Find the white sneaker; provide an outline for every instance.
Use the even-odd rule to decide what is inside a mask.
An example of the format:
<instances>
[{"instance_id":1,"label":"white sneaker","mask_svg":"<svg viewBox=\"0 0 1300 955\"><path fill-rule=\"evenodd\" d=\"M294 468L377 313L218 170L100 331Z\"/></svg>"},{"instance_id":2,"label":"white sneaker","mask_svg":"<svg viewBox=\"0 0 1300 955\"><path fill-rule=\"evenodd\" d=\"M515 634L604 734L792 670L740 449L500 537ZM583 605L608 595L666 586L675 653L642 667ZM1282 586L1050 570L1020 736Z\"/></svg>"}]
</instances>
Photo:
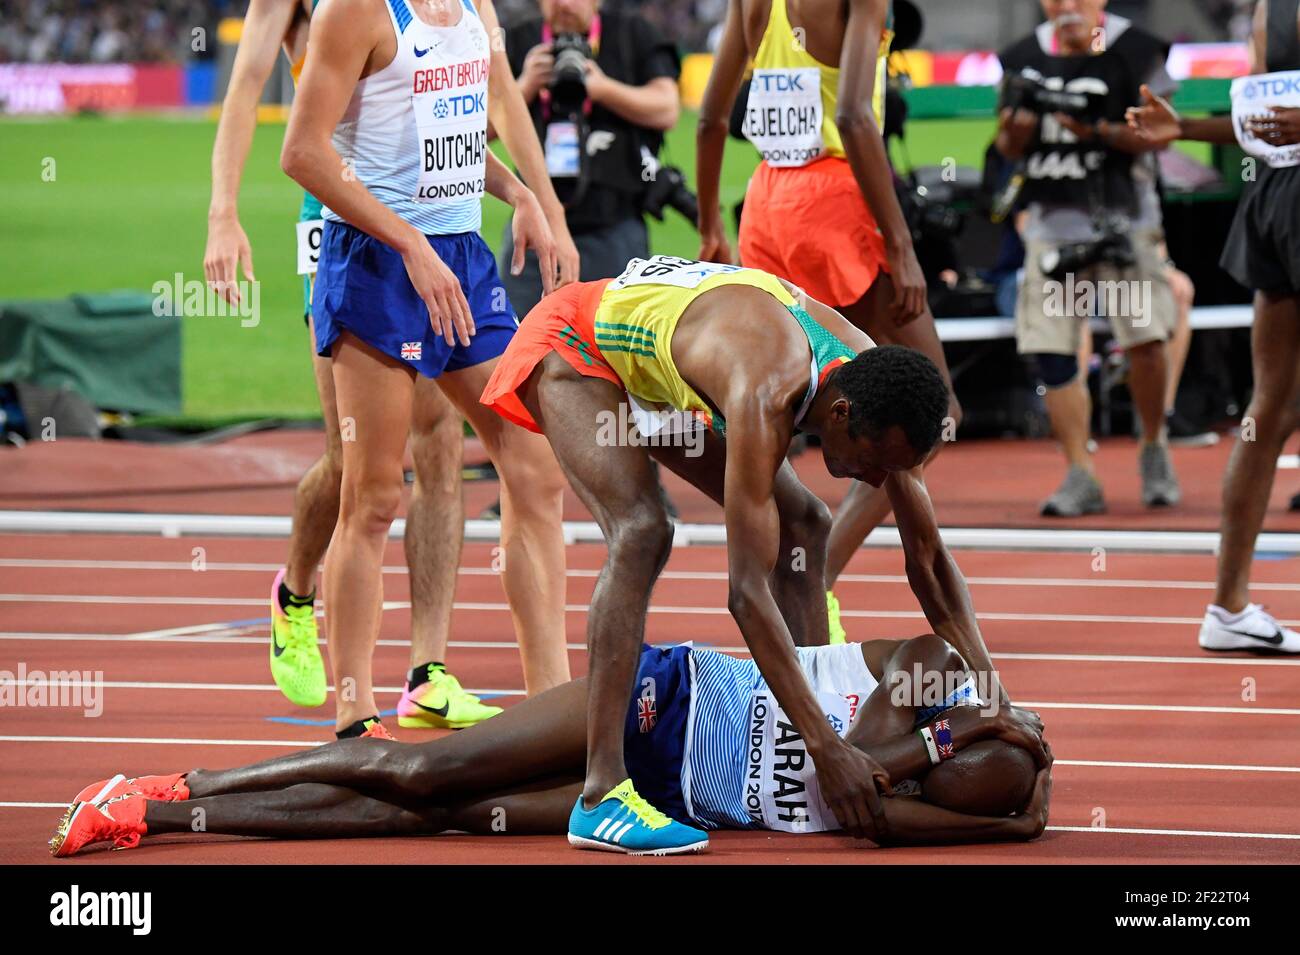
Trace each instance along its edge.
<instances>
[{"instance_id":1,"label":"white sneaker","mask_svg":"<svg viewBox=\"0 0 1300 955\"><path fill-rule=\"evenodd\" d=\"M1259 605L1251 603L1239 614L1232 614L1217 605L1208 605L1199 636L1199 644L1203 649L1217 651L1243 650L1270 653L1300 653L1300 633L1283 627Z\"/></svg>"}]
</instances>

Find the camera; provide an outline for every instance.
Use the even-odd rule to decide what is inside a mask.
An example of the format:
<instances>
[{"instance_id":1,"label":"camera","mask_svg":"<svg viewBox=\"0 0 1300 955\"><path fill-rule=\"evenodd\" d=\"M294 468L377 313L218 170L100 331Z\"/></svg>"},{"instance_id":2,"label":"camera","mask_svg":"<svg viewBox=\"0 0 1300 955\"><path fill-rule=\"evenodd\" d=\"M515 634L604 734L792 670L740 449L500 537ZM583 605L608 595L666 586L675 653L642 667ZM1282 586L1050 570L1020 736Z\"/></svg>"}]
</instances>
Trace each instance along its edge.
<instances>
[{"instance_id":1,"label":"camera","mask_svg":"<svg viewBox=\"0 0 1300 955\"><path fill-rule=\"evenodd\" d=\"M1122 269L1137 266L1137 256L1129 235L1122 231L1119 224L1106 219L1101 222L1102 237L1094 242L1072 243L1048 250L1040 258L1040 268L1046 277L1061 282L1069 273L1076 273L1096 265L1105 264Z\"/></svg>"},{"instance_id":2,"label":"camera","mask_svg":"<svg viewBox=\"0 0 1300 955\"><path fill-rule=\"evenodd\" d=\"M642 178L647 184L642 196L642 211L663 222L665 206L673 208L694 225L698 220L698 203L696 195L687 187L685 175L679 168L662 164L647 147L641 146Z\"/></svg>"},{"instance_id":3,"label":"camera","mask_svg":"<svg viewBox=\"0 0 1300 955\"><path fill-rule=\"evenodd\" d=\"M896 190L904 216L915 243L925 239L950 240L957 238L963 232L964 220L961 212L951 205L932 197L927 187L904 182L896 185Z\"/></svg>"},{"instance_id":4,"label":"camera","mask_svg":"<svg viewBox=\"0 0 1300 955\"><path fill-rule=\"evenodd\" d=\"M1022 73L1005 75L1002 86L1002 105L1013 110L1023 109L1040 116L1056 113L1063 113L1083 122L1095 122L1105 116L1105 97L1096 93L1077 92L1051 88L1043 79L1033 74Z\"/></svg>"},{"instance_id":5,"label":"camera","mask_svg":"<svg viewBox=\"0 0 1300 955\"><path fill-rule=\"evenodd\" d=\"M587 97L586 80L586 63L592 56L592 50L585 37L577 33L563 33L557 35L552 44L554 63L549 88L553 109L561 115L572 115L580 112Z\"/></svg>"}]
</instances>

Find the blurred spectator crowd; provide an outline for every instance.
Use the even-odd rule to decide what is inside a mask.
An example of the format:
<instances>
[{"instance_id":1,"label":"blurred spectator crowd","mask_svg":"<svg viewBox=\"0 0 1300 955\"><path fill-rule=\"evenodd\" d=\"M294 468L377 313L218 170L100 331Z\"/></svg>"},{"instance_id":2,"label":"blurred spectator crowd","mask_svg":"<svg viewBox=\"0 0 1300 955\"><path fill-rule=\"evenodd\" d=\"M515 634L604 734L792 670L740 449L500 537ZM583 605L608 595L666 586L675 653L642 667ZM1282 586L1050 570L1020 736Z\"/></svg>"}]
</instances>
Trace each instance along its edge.
<instances>
[{"instance_id":1,"label":"blurred spectator crowd","mask_svg":"<svg viewBox=\"0 0 1300 955\"><path fill-rule=\"evenodd\" d=\"M0 0L0 62L53 63L180 62L212 56L215 50L215 28L221 17L242 15L249 0ZM726 9L727 0L604 0L605 6L633 7L686 51L712 50ZM1248 34L1253 0L1195 0L1222 33L1221 39L1244 39ZM538 0L495 0L504 24L536 15ZM195 44L195 30L202 29L204 42Z\"/></svg>"},{"instance_id":2,"label":"blurred spectator crowd","mask_svg":"<svg viewBox=\"0 0 1300 955\"><path fill-rule=\"evenodd\" d=\"M0 0L0 62L54 63L179 62L212 56L216 45L215 26L222 16L242 13L247 0Z\"/></svg>"}]
</instances>

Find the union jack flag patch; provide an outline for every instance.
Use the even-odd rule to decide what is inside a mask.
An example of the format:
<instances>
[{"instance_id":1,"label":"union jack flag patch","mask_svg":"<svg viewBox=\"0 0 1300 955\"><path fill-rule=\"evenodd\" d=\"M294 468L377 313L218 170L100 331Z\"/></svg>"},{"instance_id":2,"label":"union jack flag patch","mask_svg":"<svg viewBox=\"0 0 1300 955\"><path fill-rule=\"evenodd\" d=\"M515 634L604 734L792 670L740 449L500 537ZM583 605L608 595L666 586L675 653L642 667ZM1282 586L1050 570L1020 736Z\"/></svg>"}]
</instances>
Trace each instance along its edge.
<instances>
[{"instance_id":1,"label":"union jack flag patch","mask_svg":"<svg viewBox=\"0 0 1300 955\"><path fill-rule=\"evenodd\" d=\"M650 732L657 722L657 716L656 703L654 697L639 697L638 702L638 720L639 732L643 734Z\"/></svg>"},{"instance_id":2,"label":"union jack flag patch","mask_svg":"<svg viewBox=\"0 0 1300 955\"><path fill-rule=\"evenodd\" d=\"M401 347L400 356L403 360L414 361L420 360L422 356L422 342L416 341L414 342L403 342Z\"/></svg>"}]
</instances>

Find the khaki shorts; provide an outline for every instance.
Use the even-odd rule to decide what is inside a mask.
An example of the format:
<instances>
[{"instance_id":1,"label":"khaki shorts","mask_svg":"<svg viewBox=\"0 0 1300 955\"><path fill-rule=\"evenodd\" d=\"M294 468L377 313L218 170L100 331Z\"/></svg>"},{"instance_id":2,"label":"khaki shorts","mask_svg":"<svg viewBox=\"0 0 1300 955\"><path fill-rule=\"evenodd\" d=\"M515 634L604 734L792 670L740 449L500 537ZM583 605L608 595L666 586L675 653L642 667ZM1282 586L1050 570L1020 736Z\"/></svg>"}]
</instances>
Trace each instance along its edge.
<instances>
[{"instance_id":1,"label":"khaki shorts","mask_svg":"<svg viewBox=\"0 0 1300 955\"><path fill-rule=\"evenodd\" d=\"M1046 278L1040 268L1041 256L1054 246L1036 240L1026 243L1025 277L1017 301L1016 327L1017 351L1022 354L1049 354L1072 355L1078 352L1083 321L1093 317L1106 317L1118 344L1125 350L1154 341L1166 341L1176 325L1177 308L1167 275L1168 266L1159 249L1160 234L1133 234L1137 265L1123 270L1107 264L1093 266L1058 281Z\"/></svg>"}]
</instances>

